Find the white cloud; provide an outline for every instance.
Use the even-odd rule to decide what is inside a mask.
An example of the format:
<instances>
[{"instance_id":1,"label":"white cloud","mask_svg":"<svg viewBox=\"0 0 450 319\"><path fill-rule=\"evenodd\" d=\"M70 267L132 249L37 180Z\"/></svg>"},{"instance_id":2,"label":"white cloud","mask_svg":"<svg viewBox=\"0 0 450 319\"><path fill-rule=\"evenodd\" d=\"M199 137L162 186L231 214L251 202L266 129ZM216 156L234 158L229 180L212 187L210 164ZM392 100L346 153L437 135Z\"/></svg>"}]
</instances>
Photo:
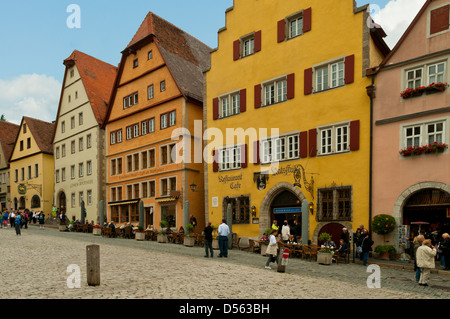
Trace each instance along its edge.
<instances>
[{"instance_id":1,"label":"white cloud","mask_svg":"<svg viewBox=\"0 0 450 319\"><path fill-rule=\"evenodd\" d=\"M385 7L379 10L374 10L372 7L372 16L374 21L382 27L388 36L384 39L391 49L392 49L404 33L424 4L425 4L426 0L392 0L387 3Z\"/></svg>"},{"instance_id":2,"label":"white cloud","mask_svg":"<svg viewBox=\"0 0 450 319\"><path fill-rule=\"evenodd\" d=\"M9 80L0 80L0 114L4 114L7 120L13 123L20 124L22 117L27 116L49 122L55 121L58 107L62 83L53 78L45 75L32 74L30 75L22 75Z\"/></svg>"}]
</instances>

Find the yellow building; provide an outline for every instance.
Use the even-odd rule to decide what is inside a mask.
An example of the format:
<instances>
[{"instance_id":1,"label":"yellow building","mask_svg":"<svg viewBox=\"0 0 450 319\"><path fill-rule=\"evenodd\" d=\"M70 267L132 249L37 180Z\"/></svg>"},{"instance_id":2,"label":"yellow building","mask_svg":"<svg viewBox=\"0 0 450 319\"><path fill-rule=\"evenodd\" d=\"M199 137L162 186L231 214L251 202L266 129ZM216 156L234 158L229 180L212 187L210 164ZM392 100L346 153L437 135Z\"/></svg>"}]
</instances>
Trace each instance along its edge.
<instances>
[{"instance_id":1,"label":"yellow building","mask_svg":"<svg viewBox=\"0 0 450 319\"><path fill-rule=\"evenodd\" d=\"M46 215L50 214L53 202L54 178L54 169L52 139L53 136L54 124L35 119L28 117L23 117L10 159L10 177L12 209L19 210L27 209L37 211L43 211Z\"/></svg>"},{"instance_id":2,"label":"yellow building","mask_svg":"<svg viewBox=\"0 0 450 319\"><path fill-rule=\"evenodd\" d=\"M389 51L383 40L385 34L381 28L374 28L366 6L357 7L354 0L336 1L286 0L281 7L276 0L236 0L233 7L226 11L226 26L218 32L218 47L211 55L211 69L206 73L207 95L207 113L206 118L209 138L208 151L206 207L209 220L216 226L226 217L229 204L231 208L232 232L241 237L259 237L277 220L280 226L287 219L294 234L294 219L301 225L302 242L317 242L318 235L323 232L331 233L337 243L344 225L352 234L361 223L368 227L370 211L370 99L365 88L373 84L366 74L367 69L378 64Z\"/></svg>"}]
</instances>

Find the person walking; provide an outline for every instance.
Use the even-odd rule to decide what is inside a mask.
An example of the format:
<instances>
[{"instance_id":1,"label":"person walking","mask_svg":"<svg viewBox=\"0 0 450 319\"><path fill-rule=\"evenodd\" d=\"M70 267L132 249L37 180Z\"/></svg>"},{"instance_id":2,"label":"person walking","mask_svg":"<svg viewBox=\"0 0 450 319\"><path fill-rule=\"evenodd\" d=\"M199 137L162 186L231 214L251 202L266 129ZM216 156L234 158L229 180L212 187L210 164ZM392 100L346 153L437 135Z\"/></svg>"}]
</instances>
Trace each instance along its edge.
<instances>
[{"instance_id":1,"label":"person walking","mask_svg":"<svg viewBox=\"0 0 450 319\"><path fill-rule=\"evenodd\" d=\"M414 244L414 269L416 273L415 278L417 283L418 283L420 279L421 271L419 267L417 265L417 250L421 245L422 247L423 242L425 239L423 235L419 235L415 237L413 242Z\"/></svg>"},{"instance_id":2,"label":"person walking","mask_svg":"<svg viewBox=\"0 0 450 319\"><path fill-rule=\"evenodd\" d=\"M219 242L219 247L220 253L218 257L220 258L224 257L227 258L228 256L228 235L230 234L230 230L228 224L227 226L226 221L224 218L218 228Z\"/></svg>"},{"instance_id":3,"label":"person walking","mask_svg":"<svg viewBox=\"0 0 450 319\"><path fill-rule=\"evenodd\" d=\"M212 232L213 234L213 229L211 226L211 222L208 222L207 228L206 226L204 230L205 240L205 256L203 257L208 258L208 256L209 252L212 259L213 255L213 250L212 243L213 239Z\"/></svg>"},{"instance_id":4,"label":"person walking","mask_svg":"<svg viewBox=\"0 0 450 319\"><path fill-rule=\"evenodd\" d=\"M40 229L44 229L45 217L44 213L41 211L38 216L39 226L40 224Z\"/></svg>"},{"instance_id":5,"label":"person walking","mask_svg":"<svg viewBox=\"0 0 450 319\"><path fill-rule=\"evenodd\" d=\"M442 240L440 246L442 250L442 253L444 257L444 270L450 270L450 237L448 233L444 233L443 235L442 233Z\"/></svg>"},{"instance_id":6,"label":"person walking","mask_svg":"<svg viewBox=\"0 0 450 319\"><path fill-rule=\"evenodd\" d=\"M16 234L17 236L21 236L21 221L22 223L21 219L22 219L20 214L19 213L15 219L15 226Z\"/></svg>"},{"instance_id":7,"label":"person walking","mask_svg":"<svg viewBox=\"0 0 450 319\"><path fill-rule=\"evenodd\" d=\"M269 244L266 251L266 255L268 255L268 258L265 267L267 269L271 269L270 264L270 263L279 262L277 261L278 251L278 244L275 235L277 234L277 230L272 229L272 231L269 237Z\"/></svg>"},{"instance_id":8,"label":"person walking","mask_svg":"<svg viewBox=\"0 0 450 319\"><path fill-rule=\"evenodd\" d=\"M6 230L7 226L9 217L9 214L7 210L5 210L2 217L3 228L5 228Z\"/></svg>"},{"instance_id":9,"label":"person walking","mask_svg":"<svg viewBox=\"0 0 450 319\"><path fill-rule=\"evenodd\" d=\"M419 286L428 286L427 282L428 282L431 270L435 268L435 257L437 252L434 246L431 245L431 239L425 239L422 245L417 250L417 256L416 254L417 261L417 265L421 270L421 274L419 282Z\"/></svg>"}]
</instances>

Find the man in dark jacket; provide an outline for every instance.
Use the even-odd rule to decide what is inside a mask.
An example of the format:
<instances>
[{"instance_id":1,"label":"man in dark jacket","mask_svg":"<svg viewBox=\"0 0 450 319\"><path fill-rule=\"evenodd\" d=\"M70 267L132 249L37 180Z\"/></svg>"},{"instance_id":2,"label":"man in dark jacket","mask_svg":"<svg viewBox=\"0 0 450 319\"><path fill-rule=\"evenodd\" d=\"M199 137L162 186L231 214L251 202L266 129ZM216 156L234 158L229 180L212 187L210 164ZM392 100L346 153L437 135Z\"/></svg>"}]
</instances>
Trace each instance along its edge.
<instances>
[{"instance_id":1,"label":"man in dark jacket","mask_svg":"<svg viewBox=\"0 0 450 319\"><path fill-rule=\"evenodd\" d=\"M441 247L444 258L445 268L444 270L450 270L450 238L448 233L444 233L442 236L443 239L440 246Z\"/></svg>"},{"instance_id":2,"label":"man in dark jacket","mask_svg":"<svg viewBox=\"0 0 450 319\"><path fill-rule=\"evenodd\" d=\"M372 251L372 246L374 242L369 238L369 234L367 230L364 229L364 230L361 236L362 257L363 265L366 266L367 266L367 262L368 256L370 251Z\"/></svg>"},{"instance_id":3,"label":"man in dark jacket","mask_svg":"<svg viewBox=\"0 0 450 319\"><path fill-rule=\"evenodd\" d=\"M205 256L203 257L207 258L209 257L208 255L208 251L209 251L212 259L213 255L213 249L212 245L213 237L212 238L213 229L211 226L211 222L209 222L207 228L206 226L204 230L205 238Z\"/></svg>"}]
</instances>

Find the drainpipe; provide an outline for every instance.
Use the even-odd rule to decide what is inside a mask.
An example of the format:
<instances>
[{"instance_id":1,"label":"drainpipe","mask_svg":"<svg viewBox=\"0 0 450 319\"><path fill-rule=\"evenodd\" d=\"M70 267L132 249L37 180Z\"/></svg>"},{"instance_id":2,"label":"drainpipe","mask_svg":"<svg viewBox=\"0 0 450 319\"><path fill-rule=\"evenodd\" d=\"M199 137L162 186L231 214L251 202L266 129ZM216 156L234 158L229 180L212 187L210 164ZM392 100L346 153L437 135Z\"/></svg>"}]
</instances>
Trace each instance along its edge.
<instances>
[{"instance_id":1,"label":"drainpipe","mask_svg":"<svg viewBox=\"0 0 450 319\"><path fill-rule=\"evenodd\" d=\"M371 224L372 218L372 193L373 189L372 185L373 175L373 100L375 96L375 75L372 75L372 83L367 89L367 93L370 98L370 143L369 176L369 222L368 226L369 234L373 233L372 232L372 228Z\"/></svg>"}]
</instances>

